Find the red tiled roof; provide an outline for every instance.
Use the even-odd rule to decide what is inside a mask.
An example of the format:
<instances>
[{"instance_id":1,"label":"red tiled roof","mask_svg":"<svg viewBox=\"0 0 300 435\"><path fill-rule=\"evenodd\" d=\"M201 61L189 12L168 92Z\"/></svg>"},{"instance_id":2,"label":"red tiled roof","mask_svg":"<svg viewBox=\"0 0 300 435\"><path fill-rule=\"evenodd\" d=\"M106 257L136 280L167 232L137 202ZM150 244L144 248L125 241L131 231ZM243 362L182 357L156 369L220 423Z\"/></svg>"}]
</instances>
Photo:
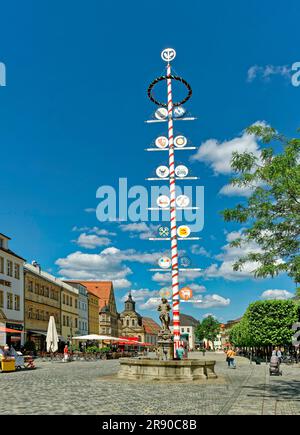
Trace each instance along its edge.
<instances>
[{"instance_id":1,"label":"red tiled roof","mask_svg":"<svg viewBox=\"0 0 300 435\"><path fill-rule=\"evenodd\" d=\"M99 300L99 308L102 309L106 304L107 306L113 286L111 281L73 281L84 285L87 289L87 290L97 296L98 296Z\"/></svg>"},{"instance_id":2,"label":"red tiled roof","mask_svg":"<svg viewBox=\"0 0 300 435\"><path fill-rule=\"evenodd\" d=\"M142 320L142 325L144 326L145 330L146 333L151 334L155 334L155 335L160 331L161 327L151 318L147 317L143 317Z\"/></svg>"}]
</instances>

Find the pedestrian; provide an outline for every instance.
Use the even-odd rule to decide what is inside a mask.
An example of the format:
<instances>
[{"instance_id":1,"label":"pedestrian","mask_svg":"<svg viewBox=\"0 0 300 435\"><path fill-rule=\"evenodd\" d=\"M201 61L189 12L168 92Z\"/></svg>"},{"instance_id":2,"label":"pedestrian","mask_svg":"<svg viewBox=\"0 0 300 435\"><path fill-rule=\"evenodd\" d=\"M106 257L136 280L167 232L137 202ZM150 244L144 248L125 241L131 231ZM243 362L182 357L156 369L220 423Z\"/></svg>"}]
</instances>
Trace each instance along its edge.
<instances>
[{"instance_id":1,"label":"pedestrian","mask_svg":"<svg viewBox=\"0 0 300 435\"><path fill-rule=\"evenodd\" d=\"M183 359L185 352L183 345L181 344L179 348L176 350L177 358L181 360L182 359Z\"/></svg>"},{"instance_id":2,"label":"pedestrian","mask_svg":"<svg viewBox=\"0 0 300 435\"><path fill-rule=\"evenodd\" d=\"M282 361L282 353L280 349L278 349L276 354L279 359L280 364Z\"/></svg>"},{"instance_id":3,"label":"pedestrian","mask_svg":"<svg viewBox=\"0 0 300 435\"><path fill-rule=\"evenodd\" d=\"M235 358L236 354L234 350L230 348L229 349L227 352L227 356L226 360L229 368L231 367L235 369L236 367Z\"/></svg>"},{"instance_id":4,"label":"pedestrian","mask_svg":"<svg viewBox=\"0 0 300 435\"><path fill-rule=\"evenodd\" d=\"M68 345L65 345L64 350L64 357L63 361L66 362L68 362L69 355L68 350Z\"/></svg>"},{"instance_id":5,"label":"pedestrian","mask_svg":"<svg viewBox=\"0 0 300 435\"><path fill-rule=\"evenodd\" d=\"M202 354L205 358L205 354L206 350L203 346L202 350Z\"/></svg>"}]
</instances>

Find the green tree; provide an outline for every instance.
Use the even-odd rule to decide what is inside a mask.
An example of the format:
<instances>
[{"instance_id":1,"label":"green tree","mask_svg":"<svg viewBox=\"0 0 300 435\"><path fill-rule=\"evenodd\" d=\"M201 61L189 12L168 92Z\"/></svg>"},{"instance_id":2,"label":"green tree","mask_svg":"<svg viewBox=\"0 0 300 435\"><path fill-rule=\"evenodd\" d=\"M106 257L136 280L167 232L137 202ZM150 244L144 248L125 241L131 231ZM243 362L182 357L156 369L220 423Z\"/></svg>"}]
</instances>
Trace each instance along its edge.
<instances>
[{"instance_id":1,"label":"green tree","mask_svg":"<svg viewBox=\"0 0 300 435\"><path fill-rule=\"evenodd\" d=\"M249 332L249 325L248 318L244 315L240 322L236 324L230 329L229 334L229 340L234 346L243 347L250 346L251 344L251 338Z\"/></svg>"},{"instance_id":2,"label":"green tree","mask_svg":"<svg viewBox=\"0 0 300 435\"><path fill-rule=\"evenodd\" d=\"M254 242L258 245L258 249L245 255L237 260L233 266L233 270L241 270L246 262L254 262L257 266L253 272L256 277L274 276L281 272L286 272L296 283L300 281L300 258L299 254L300 242L300 167L299 163L300 151L300 139L288 139L278 134L273 128L254 125L247 129L247 133L254 134L266 144L272 141L279 142L283 147L282 152L275 154L273 148L269 147L261 150L259 158L252 153L233 153L231 165L237 176L231 180L231 184L243 187L252 187L252 193L245 204L238 204L234 209L227 209L222 212L225 221L233 221L243 224L249 223L248 227L242 230L241 237L232 242L231 246L241 247L246 242Z\"/></svg>"},{"instance_id":3,"label":"green tree","mask_svg":"<svg viewBox=\"0 0 300 435\"><path fill-rule=\"evenodd\" d=\"M203 319L203 320L198 326L195 332L196 337L200 340L206 339L212 342L213 343L216 339L220 331L220 323L212 316L208 316L207 318Z\"/></svg>"},{"instance_id":4,"label":"green tree","mask_svg":"<svg viewBox=\"0 0 300 435\"><path fill-rule=\"evenodd\" d=\"M294 332L292 331L291 327L298 319L298 306L291 300L268 300L266 301L258 301L249 305L244 315L245 323L247 326L247 337L249 338L248 345L254 346L283 345L291 344L291 339Z\"/></svg>"}]
</instances>

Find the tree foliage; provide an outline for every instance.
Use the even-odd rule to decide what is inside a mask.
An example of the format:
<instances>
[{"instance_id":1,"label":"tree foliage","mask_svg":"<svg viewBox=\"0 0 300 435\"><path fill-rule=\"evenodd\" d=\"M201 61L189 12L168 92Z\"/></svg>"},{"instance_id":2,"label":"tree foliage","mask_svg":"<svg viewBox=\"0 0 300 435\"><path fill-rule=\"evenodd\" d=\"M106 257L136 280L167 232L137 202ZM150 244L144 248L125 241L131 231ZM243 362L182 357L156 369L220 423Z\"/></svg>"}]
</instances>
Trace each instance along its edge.
<instances>
[{"instance_id":1,"label":"tree foliage","mask_svg":"<svg viewBox=\"0 0 300 435\"><path fill-rule=\"evenodd\" d=\"M215 341L220 331L220 323L212 316L208 316L207 318L203 319L203 321L199 323L198 327L196 329L195 333L196 337L200 340L206 339L213 342Z\"/></svg>"},{"instance_id":2,"label":"tree foliage","mask_svg":"<svg viewBox=\"0 0 300 435\"><path fill-rule=\"evenodd\" d=\"M247 133L254 134L266 144L272 141L279 141L283 147L283 152L275 154L273 148L264 148L258 157L252 153L233 153L231 165L237 176L231 180L231 184L241 187L252 187L252 193L245 204L238 204L234 209L227 209L222 212L225 221L233 221L243 224L249 224L241 233L241 237L232 242L231 246L241 247L246 242L255 242L258 246L258 250L246 254L235 262L233 266L233 270L241 270L246 262L253 262L258 266L253 270L255 277L273 277L281 272L286 272L296 282L300 282L300 258L299 254L300 240L300 139L288 139L278 134L273 128L254 125L247 129Z\"/></svg>"},{"instance_id":3,"label":"tree foliage","mask_svg":"<svg viewBox=\"0 0 300 435\"><path fill-rule=\"evenodd\" d=\"M243 317L240 323L232 327L230 333L230 341L237 346L265 346L286 345L291 344L292 334L293 336L292 326L298 319L298 305L291 300L270 300L266 301L258 301L250 304Z\"/></svg>"}]
</instances>

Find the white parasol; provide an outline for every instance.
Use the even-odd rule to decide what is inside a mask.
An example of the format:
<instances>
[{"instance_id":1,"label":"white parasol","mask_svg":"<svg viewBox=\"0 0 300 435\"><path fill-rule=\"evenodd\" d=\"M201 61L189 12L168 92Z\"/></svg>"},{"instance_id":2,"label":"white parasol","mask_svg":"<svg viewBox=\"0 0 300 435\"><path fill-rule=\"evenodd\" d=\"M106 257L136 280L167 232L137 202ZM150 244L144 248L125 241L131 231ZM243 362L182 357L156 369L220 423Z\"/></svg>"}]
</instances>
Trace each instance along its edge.
<instances>
[{"instance_id":1,"label":"white parasol","mask_svg":"<svg viewBox=\"0 0 300 435\"><path fill-rule=\"evenodd\" d=\"M50 316L48 326L46 341L47 343L47 352L56 352L58 349L58 342L59 340L56 328L54 316Z\"/></svg>"}]
</instances>

